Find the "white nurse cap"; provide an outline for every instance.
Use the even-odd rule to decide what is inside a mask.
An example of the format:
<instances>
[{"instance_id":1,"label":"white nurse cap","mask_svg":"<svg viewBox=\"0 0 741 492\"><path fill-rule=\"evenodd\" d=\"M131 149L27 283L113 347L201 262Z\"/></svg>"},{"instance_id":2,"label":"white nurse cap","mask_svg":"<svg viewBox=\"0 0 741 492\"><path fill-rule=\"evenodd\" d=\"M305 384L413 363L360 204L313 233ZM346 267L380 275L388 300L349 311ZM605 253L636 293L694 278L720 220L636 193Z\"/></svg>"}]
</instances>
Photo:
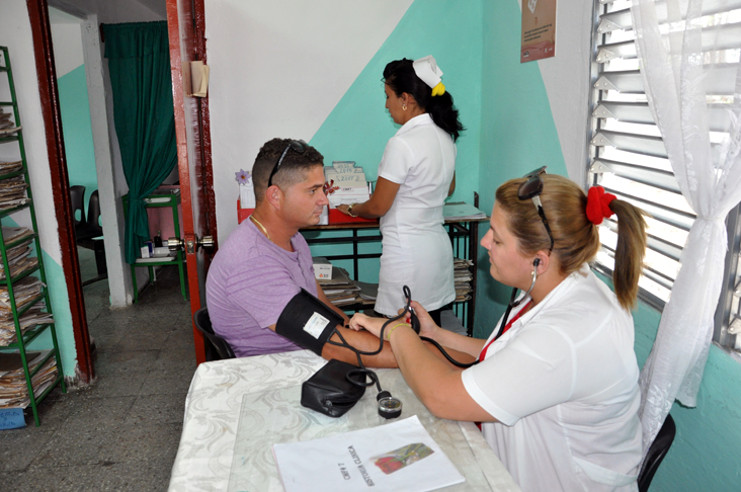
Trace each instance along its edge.
<instances>
[{"instance_id":1,"label":"white nurse cap","mask_svg":"<svg viewBox=\"0 0 741 492\"><path fill-rule=\"evenodd\" d=\"M442 70L437 65L433 56L429 55L428 56L418 59L413 62L413 67L416 75L432 89L432 97L445 94L445 86L441 83Z\"/></svg>"}]
</instances>

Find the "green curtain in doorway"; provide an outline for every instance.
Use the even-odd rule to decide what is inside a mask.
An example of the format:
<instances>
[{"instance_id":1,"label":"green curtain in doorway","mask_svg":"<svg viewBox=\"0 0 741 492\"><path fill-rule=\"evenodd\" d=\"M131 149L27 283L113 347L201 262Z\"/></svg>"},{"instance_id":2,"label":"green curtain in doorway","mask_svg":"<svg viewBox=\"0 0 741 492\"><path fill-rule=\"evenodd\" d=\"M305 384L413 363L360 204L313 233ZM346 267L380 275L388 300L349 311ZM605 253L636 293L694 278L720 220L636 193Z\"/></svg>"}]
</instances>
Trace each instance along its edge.
<instances>
[{"instance_id":1,"label":"green curtain in doorway","mask_svg":"<svg viewBox=\"0 0 741 492\"><path fill-rule=\"evenodd\" d=\"M102 26L113 96L115 128L119 143L124 172L129 188L125 240L125 257L127 262L133 263L139 255L139 248L149 237L148 219L143 199L157 188L176 166L177 160L167 24L162 21L118 24L106 24Z\"/></svg>"}]
</instances>

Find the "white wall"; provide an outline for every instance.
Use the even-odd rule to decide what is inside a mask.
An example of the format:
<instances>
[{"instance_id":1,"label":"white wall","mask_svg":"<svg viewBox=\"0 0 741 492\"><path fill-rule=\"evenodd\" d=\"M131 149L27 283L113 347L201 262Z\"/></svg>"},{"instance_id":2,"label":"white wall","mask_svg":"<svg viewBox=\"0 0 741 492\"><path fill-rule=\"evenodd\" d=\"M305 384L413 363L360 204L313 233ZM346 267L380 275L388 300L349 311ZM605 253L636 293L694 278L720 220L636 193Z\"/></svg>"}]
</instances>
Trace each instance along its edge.
<instances>
[{"instance_id":1,"label":"white wall","mask_svg":"<svg viewBox=\"0 0 741 492\"><path fill-rule=\"evenodd\" d=\"M54 54L55 66L57 78L61 78L66 74L84 64L81 36L80 32L82 20L64 13L51 7L49 11L54 47Z\"/></svg>"},{"instance_id":2,"label":"white wall","mask_svg":"<svg viewBox=\"0 0 741 492\"><path fill-rule=\"evenodd\" d=\"M9 48L20 115L22 121L26 155L29 173L37 211L54 210L54 203L52 195L45 132L38 90L24 90L37 87L37 75L30 27L25 0L4 0L0 6L0 43ZM37 217L42 247L56 262L61 264L61 251L58 240L56 216L52 213L38 213Z\"/></svg>"},{"instance_id":3,"label":"white wall","mask_svg":"<svg viewBox=\"0 0 741 492\"><path fill-rule=\"evenodd\" d=\"M317 0L310 2L295 0L276 0L269 2L247 2L240 0L212 0L205 3L208 61L211 70L209 88L214 184L219 241L223 242L237 224L236 204L238 187L233 174L241 169L250 170L260 146L272 137L296 137L309 141L342 96L394 28L412 0Z\"/></svg>"},{"instance_id":4,"label":"white wall","mask_svg":"<svg viewBox=\"0 0 741 492\"><path fill-rule=\"evenodd\" d=\"M0 4L0 44L8 47L22 126L30 183L33 194L39 237L43 253L52 307L55 317L63 367L67 376L73 375L76 364L76 353L71 324L68 294L61 267L61 248L59 243L58 224L54 210L45 131L39 95L31 29L25 0L3 0ZM22 218L24 214L15 214L12 219ZM25 226L31 224L22 220L17 221ZM39 342L45 345L44 339Z\"/></svg>"},{"instance_id":5,"label":"white wall","mask_svg":"<svg viewBox=\"0 0 741 492\"><path fill-rule=\"evenodd\" d=\"M588 104L591 87L590 83L592 10L591 2L587 3L582 0L559 0L557 5L556 36L556 57L537 61L545 85L569 177L580 184L585 179L588 155L587 150L587 132L589 127Z\"/></svg>"}]
</instances>

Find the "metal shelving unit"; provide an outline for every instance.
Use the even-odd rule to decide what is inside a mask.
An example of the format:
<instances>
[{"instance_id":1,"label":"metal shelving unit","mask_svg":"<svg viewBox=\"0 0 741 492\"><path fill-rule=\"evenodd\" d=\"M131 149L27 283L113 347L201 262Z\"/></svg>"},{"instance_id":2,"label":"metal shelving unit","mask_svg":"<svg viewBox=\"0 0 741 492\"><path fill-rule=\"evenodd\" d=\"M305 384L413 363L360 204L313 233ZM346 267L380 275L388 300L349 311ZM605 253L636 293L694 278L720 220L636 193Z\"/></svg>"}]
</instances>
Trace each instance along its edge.
<instances>
[{"instance_id":1,"label":"metal shelving unit","mask_svg":"<svg viewBox=\"0 0 741 492\"><path fill-rule=\"evenodd\" d=\"M31 408L36 425L40 425L38 406L57 384L66 392L60 354L47 286L32 194L28 173L22 130L9 56L7 47L0 46L0 116L0 229L0 254L2 258L2 272L0 276L0 331L0 357L20 359L27 394L10 403L0 394L0 408ZM38 353L27 348L34 341L47 348ZM5 375L0 374L0 391L9 389ZM16 227L21 223L27 223L29 227Z\"/></svg>"}]
</instances>

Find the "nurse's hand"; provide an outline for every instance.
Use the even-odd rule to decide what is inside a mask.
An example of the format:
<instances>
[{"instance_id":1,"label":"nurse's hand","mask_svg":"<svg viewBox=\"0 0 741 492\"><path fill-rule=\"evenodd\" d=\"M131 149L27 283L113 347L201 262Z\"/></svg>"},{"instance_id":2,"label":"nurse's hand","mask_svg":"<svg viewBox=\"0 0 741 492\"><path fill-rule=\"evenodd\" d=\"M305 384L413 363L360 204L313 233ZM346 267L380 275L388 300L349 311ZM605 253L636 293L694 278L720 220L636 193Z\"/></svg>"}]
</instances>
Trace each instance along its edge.
<instances>
[{"instance_id":1,"label":"nurse's hand","mask_svg":"<svg viewBox=\"0 0 741 492\"><path fill-rule=\"evenodd\" d=\"M361 313L357 313L349 320L349 327L355 331L366 330L378 337L381 329L386 319L382 318L370 317Z\"/></svg>"},{"instance_id":2,"label":"nurse's hand","mask_svg":"<svg viewBox=\"0 0 741 492\"><path fill-rule=\"evenodd\" d=\"M351 216L353 216L352 215L349 210L350 205L348 204L340 204L335 208L344 214Z\"/></svg>"},{"instance_id":3,"label":"nurse's hand","mask_svg":"<svg viewBox=\"0 0 741 492\"><path fill-rule=\"evenodd\" d=\"M426 310L422 306L421 304L416 301L411 301L410 306L414 311L420 323L420 331L419 335L429 338L435 339L435 334L439 328L432 319ZM407 322L409 322L409 318L407 315Z\"/></svg>"}]
</instances>

